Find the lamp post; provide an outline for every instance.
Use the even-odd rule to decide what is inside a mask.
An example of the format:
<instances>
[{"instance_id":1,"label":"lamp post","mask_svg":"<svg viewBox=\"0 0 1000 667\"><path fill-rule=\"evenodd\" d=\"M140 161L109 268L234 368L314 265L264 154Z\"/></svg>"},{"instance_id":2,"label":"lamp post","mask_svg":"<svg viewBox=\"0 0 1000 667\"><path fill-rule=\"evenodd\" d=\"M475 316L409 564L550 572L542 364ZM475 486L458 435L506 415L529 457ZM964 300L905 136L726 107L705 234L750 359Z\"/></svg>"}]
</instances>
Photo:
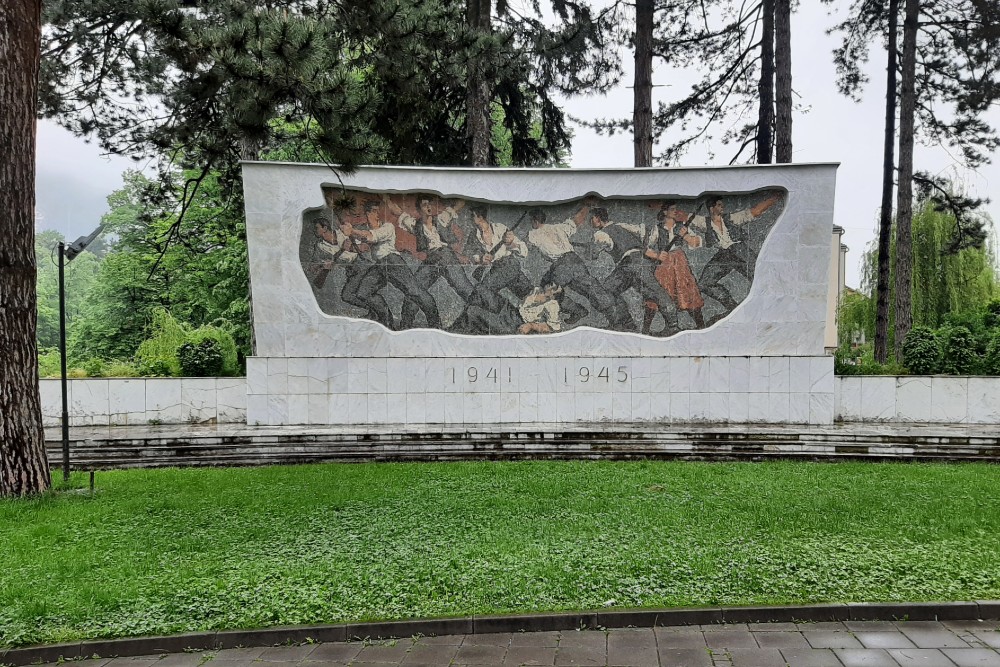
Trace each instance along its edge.
<instances>
[{"instance_id":1,"label":"lamp post","mask_svg":"<svg viewBox=\"0 0 1000 667\"><path fill-rule=\"evenodd\" d=\"M65 264L76 258L103 231L104 225L102 224L88 236L82 236L67 246L62 240L58 244L58 282L59 304L60 340L61 392L62 414L62 448L63 480L68 481L70 474L68 397L66 335L65 296Z\"/></svg>"}]
</instances>

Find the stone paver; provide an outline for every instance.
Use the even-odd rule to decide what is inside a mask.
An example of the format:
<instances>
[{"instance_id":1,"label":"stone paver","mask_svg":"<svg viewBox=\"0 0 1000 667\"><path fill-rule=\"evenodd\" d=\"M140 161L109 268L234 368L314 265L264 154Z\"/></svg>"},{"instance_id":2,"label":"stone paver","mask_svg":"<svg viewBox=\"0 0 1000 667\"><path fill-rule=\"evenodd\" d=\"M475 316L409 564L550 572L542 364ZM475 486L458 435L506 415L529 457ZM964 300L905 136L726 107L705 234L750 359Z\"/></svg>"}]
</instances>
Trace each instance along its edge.
<instances>
[{"instance_id":1,"label":"stone paver","mask_svg":"<svg viewBox=\"0 0 1000 667\"><path fill-rule=\"evenodd\" d=\"M365 641L233 649L130 658L92 659L74 662L74 667L480 667L487 665L501 667L887 667L1000 667L1000 633L996 622L955 621L951 622L877 622L744 624L554 632L480 634Z\"/></svg>"}]
</instances>

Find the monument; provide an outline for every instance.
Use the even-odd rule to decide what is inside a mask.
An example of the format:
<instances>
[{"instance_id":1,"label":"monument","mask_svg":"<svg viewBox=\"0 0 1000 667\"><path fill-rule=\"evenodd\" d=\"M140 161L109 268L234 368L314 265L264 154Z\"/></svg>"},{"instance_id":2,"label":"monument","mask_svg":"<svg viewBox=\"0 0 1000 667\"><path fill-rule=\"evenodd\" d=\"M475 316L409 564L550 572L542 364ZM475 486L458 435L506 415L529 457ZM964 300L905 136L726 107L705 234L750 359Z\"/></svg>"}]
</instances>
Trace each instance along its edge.
<instances>
[{"instance_id":1,"label":"monument","mask_svg":"<svg viewBox=\"0 0 1000 667\"><path fill-rule=\"evenodd\" d=\"M822 164L686 169L495 169L364 167L349 175L336 174L325 166L247 162L244 171L256 355L247 361L249 424L400 424L491 425L538 423L570 424L606 421L832 423L834 410L832 358L825 352L830 343L832 286L839 276L840 241L832 222L836 165Z\"/></svg>"}]
</instances>

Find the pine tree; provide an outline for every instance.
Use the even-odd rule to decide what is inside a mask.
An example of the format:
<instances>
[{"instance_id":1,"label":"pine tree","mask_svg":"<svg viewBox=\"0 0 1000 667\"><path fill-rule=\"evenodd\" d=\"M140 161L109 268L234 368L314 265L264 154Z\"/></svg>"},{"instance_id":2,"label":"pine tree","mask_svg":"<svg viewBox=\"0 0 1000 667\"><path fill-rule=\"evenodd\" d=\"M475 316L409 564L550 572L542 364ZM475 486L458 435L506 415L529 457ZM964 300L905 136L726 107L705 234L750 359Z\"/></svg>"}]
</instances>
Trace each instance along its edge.
<instances>
[{"instance_id":1,"label":"pine tree","mask_svg":"<svg viewBox=\"0 0 1000 667\"><path fill-rule=\"evenodd\" d=\"M0 164L0 320L0 476L0 496L20 496L42 492L50 486L50 474L44 446L37 370L34 222L35 141L36 131L35 107L41 26L41 0L12 0L0 14L0 134L0 145L5 148L5 158Z\"/></svg>"}]
</instances>

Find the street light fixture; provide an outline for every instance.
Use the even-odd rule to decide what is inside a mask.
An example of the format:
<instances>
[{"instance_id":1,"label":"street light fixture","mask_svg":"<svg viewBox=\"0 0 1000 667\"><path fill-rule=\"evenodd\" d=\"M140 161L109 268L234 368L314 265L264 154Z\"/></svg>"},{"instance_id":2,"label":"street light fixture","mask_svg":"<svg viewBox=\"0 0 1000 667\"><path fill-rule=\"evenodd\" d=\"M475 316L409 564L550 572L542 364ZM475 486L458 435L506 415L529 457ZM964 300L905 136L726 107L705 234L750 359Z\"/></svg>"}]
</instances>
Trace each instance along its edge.
<instances>
[{"instance_id":1,"label":"street light fixture","mask_svg":"<svg viewBox=\"0 0 1000 667\"><path fill-rule=\"evenodd\" d=\"M70 474L68 397L67 373L66 328L65 301L65 281L64 274L65 264L73 260L90 244L94 241L104 228L103 223L88 236L82 236L67 246L62 240L58 244L58 278L59 300L60 336L61 390L62 412L62 453L63 475L64 481L68 481Z\"/></svg>"}]
</instances>

